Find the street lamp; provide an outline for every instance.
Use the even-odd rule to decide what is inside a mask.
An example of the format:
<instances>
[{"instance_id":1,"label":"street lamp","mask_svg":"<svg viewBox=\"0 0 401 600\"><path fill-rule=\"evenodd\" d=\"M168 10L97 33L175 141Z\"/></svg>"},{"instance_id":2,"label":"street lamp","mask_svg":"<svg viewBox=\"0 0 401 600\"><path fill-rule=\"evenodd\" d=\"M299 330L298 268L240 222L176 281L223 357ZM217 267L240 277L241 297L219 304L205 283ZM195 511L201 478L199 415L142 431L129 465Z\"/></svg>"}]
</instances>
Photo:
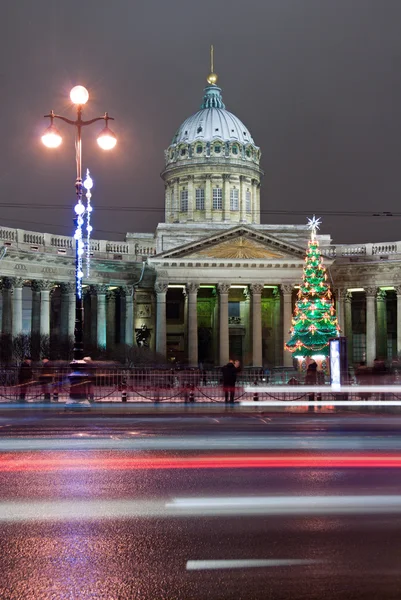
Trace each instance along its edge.
<instances>
[{"instance_id":1,"label":"street lamp","mask_svg":"<svg viewBox=\"0 0 401 600\"><path fill-rule=\"evenodd\" d=\"M76 108L77 114L75 121L56 114L52 111L44 117L50 118L50 125L45 131L41 139L45 146L49 148L57 148L62 143L62 138L54 123L55 118L75 127L76 171L76 181L75 185L77 202L74 208L75 215L74 222L76 226L75 245L75 269L76 315L74 333L73 363L82 362L84 356L83 343L83 316L82 283L83 274L82 267L82 257L84 250L82 235L76 234L83 222L83 215L86 209L82 203L83 188L82 175L82 128L101 120L105 120L105 127L100 133L97 140L100 147L105 150L109 150L115 147L117 140L115 135L108 126L108 121L115 120L106 113L101 117L94 118L86 121L82 119L83 106L87 103L89 96L88 89L79 85L71 89L70 98Z\"/></svg>"}]
</instances>

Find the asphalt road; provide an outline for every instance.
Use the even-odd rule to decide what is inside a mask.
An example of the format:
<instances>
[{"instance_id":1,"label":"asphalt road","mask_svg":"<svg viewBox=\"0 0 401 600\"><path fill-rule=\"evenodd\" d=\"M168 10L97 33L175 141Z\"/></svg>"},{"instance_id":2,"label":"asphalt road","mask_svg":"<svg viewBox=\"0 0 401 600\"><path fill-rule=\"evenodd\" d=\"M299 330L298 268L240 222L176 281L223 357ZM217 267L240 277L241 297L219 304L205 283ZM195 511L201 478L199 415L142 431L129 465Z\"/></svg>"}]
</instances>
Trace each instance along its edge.
<instances>
[{"instance_id":1,"label":"asphalt road","mask_svg":"<svg viewBox=\"0 0 401 600\"><path fill-rule=\"evenodd\" d=\"M231 412L167 413L147 407L146 412L66 413L61 409L44 412L36 410L0 411L0 598L5 600L80 599L132 600L249 599L400 599L401 590L401 418L396 415L282 414Z\"/></svg>"}]
</instances>

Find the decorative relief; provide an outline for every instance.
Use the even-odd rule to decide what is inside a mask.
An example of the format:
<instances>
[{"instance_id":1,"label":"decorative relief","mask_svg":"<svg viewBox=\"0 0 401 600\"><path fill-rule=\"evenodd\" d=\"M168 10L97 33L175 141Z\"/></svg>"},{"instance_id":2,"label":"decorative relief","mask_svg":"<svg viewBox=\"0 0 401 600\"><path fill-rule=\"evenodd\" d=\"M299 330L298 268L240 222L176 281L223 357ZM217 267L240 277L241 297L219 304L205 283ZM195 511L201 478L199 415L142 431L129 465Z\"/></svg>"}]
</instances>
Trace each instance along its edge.
<instances>
[{"instance_id":1,"label":"decorative relief","mask_svg":"<svg viewBox=\"0 0 401 600\"><path fill-rule=\"evenodd\" d=\"M376 296L377 302L384 302L386 299L387 295L385 290L379 289L378 288Z\"/></svg>"},{"instance_id":2,"label":"decorative relief","mask_svg":"<svg viewBox=\"0 0 401 600\"><path fill-rule=\"evenodd\" d=\"M270 250L261 244L242 236L232 240L230 240L200 251L196 256L202 256L213 258L236 259L257 259L274 258L278 259L283 258L283 254L276 252Z\"/></svg>"},{"instance_id":3,"label":"decorative relief","mask_svg":"<svg viewBox=\"0 0 401 600\"><path fill-rule=\"evenodd\" d=\"M52 275L57 274L57 268L49 267L43 267L42 269L42 273L45 274Z\"/></svg>"},{"instance_id":4,"label":"decorative relief","mask_svg":"<svg viewBox=\"0 0 401 600\"><path fill-rule=\"evenodd\" d=\"M22 278L15 278L14 281L14 287L18 288L22 288L24 285L25 280Z\"/></svg>"},{"instance_id":5,"label":"decorative relief","mask_svg":"<svg viewBox=\"0 0 401 600\"><path fill-rule=\"evenodd\" d=\"M152 305L150 304L140 304L136 306L135 315L140 319L144 319L151 318L152 314Z\"/></svg>"},{"instance_id":6,"label":"decorative relief","mask_svg":"<svg viewBox=\"0 0 401 600\"><path fill-rule=\"evenodd\" d=\"M26 265L19 263L15 265L14 269L20 271L27 271L27 269Z\"/></svg>"}]
</instances>

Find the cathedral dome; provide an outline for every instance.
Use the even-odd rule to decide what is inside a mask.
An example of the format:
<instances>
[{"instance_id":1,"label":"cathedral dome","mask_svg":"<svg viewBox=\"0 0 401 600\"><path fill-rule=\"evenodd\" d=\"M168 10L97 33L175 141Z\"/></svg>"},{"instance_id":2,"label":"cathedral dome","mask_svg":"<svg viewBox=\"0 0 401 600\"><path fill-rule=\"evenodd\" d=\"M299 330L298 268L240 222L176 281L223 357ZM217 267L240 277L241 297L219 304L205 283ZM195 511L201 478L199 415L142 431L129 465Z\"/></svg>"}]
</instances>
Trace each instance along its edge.
<instances>
[{"instance_id":1,"label":"cathedral dome","mask_svg":"<svg viewBox=\"0 0 401 600\"><path fill-rule=\"evenodd\" d=\"M260 223L260 182L263 172L260 167L261 153L245 125L234 115L226 110L222 97L221 90L216 84L217 76L212 72L209 76L200 110L183 122L176 132L169 147L165 151L165 168L161 175L165 183L165 203L166 221L170 223L207 222L240 223Z\"/></svg>"},{"instance_id":2,"label":"cathedral dome","mask_svg":"<svg viewBox=\"0 0 401 600\"><path fill-rule=\"evenodd\" d=\"M225 141L232 142L236 141L242 144L255 144L249 131L241 121L234 115L225 109L221 94L221 89L214 85L206 86L203 102L200 110L196 113L184 121L177 131L172 141L172 145L183 143L192 143L197 141L208 142L218 139Z\"/></svg>"}]
</instances>

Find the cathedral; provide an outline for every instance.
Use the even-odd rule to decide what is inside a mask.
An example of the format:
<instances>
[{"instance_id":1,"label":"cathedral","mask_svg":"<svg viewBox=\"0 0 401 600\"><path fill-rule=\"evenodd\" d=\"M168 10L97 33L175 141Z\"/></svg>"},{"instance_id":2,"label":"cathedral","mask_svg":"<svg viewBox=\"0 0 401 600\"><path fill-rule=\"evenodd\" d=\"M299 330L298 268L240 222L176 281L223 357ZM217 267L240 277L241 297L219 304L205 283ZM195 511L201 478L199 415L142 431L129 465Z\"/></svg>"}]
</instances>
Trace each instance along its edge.
<instances>
[{"instance_id":1,"label":"cathedral","mask_svg":"<svg viewBox=\"0 0 401 600\"><path fill-rule=\"evenodd\" d=\"M263 173L260 167L261 151L243 122L226 108L216 74L210 73L200 109L181 124L165 152L165 168L161 175L165 188L165 221L152 233L127 233L124 242L95 239L91 241L91 269L89 277L83 281L84 301L84 339L92 347L112 349L116 344L145 345L174 361L192 366L225 364L231 356L240 359L244 367L292 367L293 357L283 346L288 339L298 287L301 281L305 255L310 233L306 225L266 225L260 223L260 197ZM373 364L374 358L395 359L401 352L401 275L399 264L398 242L335 245L329 235L317 235L335 298L337 315L342 334L348 338L349 362ZM61 340L73 337L75 317L75 240L71 237L4 227L0 227L1 325L3 335L16 337L22 334L54 335Z\"/></svg>"}]
</instances>

